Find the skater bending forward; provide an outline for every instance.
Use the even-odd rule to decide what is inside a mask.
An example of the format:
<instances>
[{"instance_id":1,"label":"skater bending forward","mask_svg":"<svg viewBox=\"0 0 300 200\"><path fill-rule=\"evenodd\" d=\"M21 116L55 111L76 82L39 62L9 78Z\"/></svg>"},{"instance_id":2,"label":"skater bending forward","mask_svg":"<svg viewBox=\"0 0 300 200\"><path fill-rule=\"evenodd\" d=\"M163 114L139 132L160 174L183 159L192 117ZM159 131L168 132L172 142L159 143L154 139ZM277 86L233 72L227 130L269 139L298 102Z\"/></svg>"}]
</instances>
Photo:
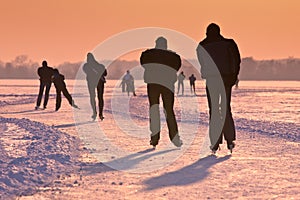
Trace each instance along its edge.
<instances>
[{"instance_id":1,"label":"skater bending forward","mask_svg":"<svg viewBox=\"0 0 300 200\"><path fill-rule=\"evenodd\" d=\"M74 102L74 101L71 96L66 87L66 85L64 79L64 75L60 74L58 70L59 69L54 69L54 74L53 72L52 80L56 89L56 107L55 111L57 111L60 109L61 105L61 92L66 97L70 105L75 108L79 108Z\"/></svg>"}]
</instances>

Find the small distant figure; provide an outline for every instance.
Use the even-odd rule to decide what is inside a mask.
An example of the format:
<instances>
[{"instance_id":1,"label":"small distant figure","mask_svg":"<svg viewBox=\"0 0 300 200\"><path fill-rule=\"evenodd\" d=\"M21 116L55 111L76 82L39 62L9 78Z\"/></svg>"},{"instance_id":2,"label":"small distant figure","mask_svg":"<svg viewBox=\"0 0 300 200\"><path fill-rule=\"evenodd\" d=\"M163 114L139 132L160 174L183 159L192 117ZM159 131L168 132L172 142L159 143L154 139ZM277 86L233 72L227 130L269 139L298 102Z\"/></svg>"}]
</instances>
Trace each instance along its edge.
<instances>
[{"instance_id":1,"label":"small distant figure","mask_svg":"<svg viewBox=\"0 0 300 200\"><path fill-rule=\"evenodd\" d=\"M122 80L119 87L121 87L122 91L123 94L126 90L126 83L124 79L125 76L123 76Z\"/></svg>"},{"instance_id":2,"label":"small distant figure","mask_svg":"<svg viewBox=\"0 0 300 200\"><path fill-rule=\"evenodd\" d=\"M45 87L46 89L44 99L43 108L46 109L49 97L50 90L51 86L51 77L53 74L53 68L48 66L47 61L44 60L42 63L42 67L39 67L37 71L38 74L40 78L40 83L39 92L35 109L39 109L44 91Z\"/></svg>"},{"instance_id":3,"label":"small distant figure","mask_svg":"<svg viewBox=\"0 0 300 200\"><path fill-rule=\"evenodd\" d=\"M183 70L178 76L177 78L178 82L178 89L177 93L178 95L180 91L180 87L182 87L182 95L184 95L184 82L185 76Z\"/></svg>"},{"instance_id":4,"label":"small distant figure","mask_svg":"<svg viewBox=\"0 0 300 200\"><path fill-rule=\"evenodd\" d=\"M239 79L237 77L235 84L235 89L238 89L239 85Z\"/></svg>"},{"instance_id":5,"label":"small distant figure","mask_svg":"<svg viewBox=\"0 0 300 200\"><path fill-rule=\"evenodd\" d=\"M129 70L128 69L122 80L122 82L124 82L126 86L126 90L129 97L130 92L132 92L134 97L135 96L136 96L134 83L134 79L132 75L131 75Z\"/></svg>"},{"instance_id":6,"label":"small distant figure","mask_svg":"<svg viewBox=\"0 0 300 200\"><path fill-rule=\"evenodd\" d=\"M240 70L240 64L241 60L239 51L237 45L233 39L225 39L220 33L220 27L214 23L210 23L206 30L206 38L200 42L197 48L197 54L201 67L201 75L206 81L206 88L209 110L209 133L212 153L216 153L219 148L219 146L222 142L223 134L227 143L227 147L231 153L235 145L234 141L236 138L236 132L231 110L231 94L233 85L235 84Z\"/></svg>"},{"instance_id":7,"label":"small distant figure","mask_svg":"<svg viewBox=\"0 0 300 200\"><path fill-rule=\"evenodd\" d=\"M140 62L143 68L145 69L144 74L144 82L147 83L147 90L148 98L150 106L150 126L151 136L150 145L156 147L160 139L160 119L159 106L160 96L162 97L163 105L165 113L167 124L169 131L169 137L173 144L177 147L182 146L182 141L179 136L177 124L173 108L174 104L174 85L177 79L177 72L181 66L181 60L180 56L175 53L167 49L167 40L163 37L159 37L156 41L156 45L154 49L149 49L143 52L140 58Z\"/></svg>"},{"instance_id":8,"label":"small distant figure","mask_svg":"<svg viewBox=\"0 0 300 200\"><path fill-rule=\"evenodd\" d=\"M192 94L196 95L195 90L195 84L196 78L193 73L189 78L190 83L190 87L191 93Z\"/></svg>"},{"instance_id":9,"label":"small distant figure","mask_svg":"<svg viewBox=\"0 0 300 200\"><path fill-rule=\"evenodd\" d=\"M92 53L88 53L87 56L87 62L83 65L83 70L86 74L88 89L90 97L90 102L93 112L92 119L95 120L97 116L96 103L95 99L96 95L95 91L97 88L97 92L99 111L99 117L102 121L104 118L103 113L104 101L103 97L104 91L104 85L106 81L104 76L107 76L107 72L104 65L101 64L97 62Z\"/></svg>"},{"instance_id":10,"label":"small distant figure","mask_svg":"<svg viewBox=\"0 0 300 200\"><path fill-rule=\"evenodd\" d=\"M56 107L55 111L57 111L60 109L61 105L61 92L66 97L70 105L75 108L79 109L79 107L75 104L73 99L72 98L72 97L68 91L66 87L65 80L64 82L65 78L64 75L60 74L58 69L54 69L54 72L52 76L52 80L55 86L56 90Z\"/></svg>"}]
</instances>

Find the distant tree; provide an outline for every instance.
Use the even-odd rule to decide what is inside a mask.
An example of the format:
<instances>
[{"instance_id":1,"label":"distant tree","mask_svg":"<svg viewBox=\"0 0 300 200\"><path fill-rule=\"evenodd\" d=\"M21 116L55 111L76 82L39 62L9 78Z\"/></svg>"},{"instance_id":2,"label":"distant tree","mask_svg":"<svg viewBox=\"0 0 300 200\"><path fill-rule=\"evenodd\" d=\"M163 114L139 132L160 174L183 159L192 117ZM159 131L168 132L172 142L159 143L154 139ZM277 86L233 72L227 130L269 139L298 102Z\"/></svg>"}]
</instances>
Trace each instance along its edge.
<instances>
[{"instance_id":1,"label":"distant tree","mask_svg":"<svg viewBox=\"0 0 300 200\"><path fill-rule=\"evenodd\" d=\"M65 78L68 79L75 79L76 77L76 75L81 65L81 62L74 63L68 62L64 62L64 63L57 66L57 67L62 74L64 74Z\"/></svg>"},{"instance_id":2,"label":"distant tree","mask_svg":"<svg viewBox=\"0 0 300 200\"><path fill-rule=\"evenodd\" d=\"M18 57L17 55L13 62L15 66L22 65L24 65L28 59L28 56L26 55L19 55Z\"/></svg>"},{"instance_id":3,"label":"distant tree","mask_svg":"<svg viewBox=\"0 0 300 200\"><path fill-rule=\"evenodd\" d=\"M5 64L5 70L3 76L4 74L4 78L13 78L13 73L14 71L12 63L8 62Z\"/></svg>"}]
</instances>

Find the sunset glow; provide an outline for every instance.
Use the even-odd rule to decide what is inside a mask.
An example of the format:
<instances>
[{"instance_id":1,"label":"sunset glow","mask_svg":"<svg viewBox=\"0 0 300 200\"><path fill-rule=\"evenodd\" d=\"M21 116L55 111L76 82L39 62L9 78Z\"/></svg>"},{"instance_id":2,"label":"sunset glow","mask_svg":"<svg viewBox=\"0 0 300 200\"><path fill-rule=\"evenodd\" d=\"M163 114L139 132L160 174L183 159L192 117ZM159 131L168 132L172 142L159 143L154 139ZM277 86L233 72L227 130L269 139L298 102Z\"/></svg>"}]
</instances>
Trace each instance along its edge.
<instances>
[{"instance_id":1,"label":"sunset glow","mask_svg":"<svg viewBox=\"0 0 300 200\"><path fill-rule=\"evenodd\" d=\"M199 1L192 0L182 1L167 0L163 1L154 0L150 1L133 0L119 1L98 0L76 1L66 0L62 1L58 0L30 0L24 1L14 0L8 1L1 1L0 16L1 31L0 44L0 61L7 62L22 54L28 55L30 59L39 62L43 59L47 59L52 64L56 65L66 61L75 62L84 60L87 52L92 50L100 43L112 36L126 30L145 27L159 27L172 29L183 33L197 41L201 40L205 35L206 26L213 21L220 25L223 36L235 39L239 46L243 58L251 56L257 59L277 59L291 57L300 58L300 26L300 18L299 14L300 8L300 0L271 0L261 1L257 0Z\"/></svg>"}]
</instances>

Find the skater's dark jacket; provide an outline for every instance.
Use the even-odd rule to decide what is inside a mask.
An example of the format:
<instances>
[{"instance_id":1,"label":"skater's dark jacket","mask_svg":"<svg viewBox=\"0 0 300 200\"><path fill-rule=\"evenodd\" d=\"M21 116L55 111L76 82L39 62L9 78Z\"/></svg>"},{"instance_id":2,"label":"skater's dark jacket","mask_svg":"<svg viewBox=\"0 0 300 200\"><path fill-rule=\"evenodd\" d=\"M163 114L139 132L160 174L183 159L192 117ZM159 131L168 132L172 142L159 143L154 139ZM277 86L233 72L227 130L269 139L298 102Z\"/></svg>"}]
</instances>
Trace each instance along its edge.
<instances>
[{"instance_id":1,"label":"skater's dark jacket","mask_svg":"<svg viewBox=\"0 0 300 200\"><path fill-rule=\"evenodd\" d=\"M190 84L194 84L196 80L196 77L192 75L192 76L189 77Z\"/></svg>"},{"instance_id":2,"label":"skater's dark jacket","mask_svg":"<svg viewBox=\"0 0 300 200\"><path fill-rule=\"evenodd\" d=\"M155 63L162 64L170 67L178 71L181 66L181 59L179 55L178 56L175 52L168 50L166 50L154 48L153 49L149 49L143 52L142 53L140 60L140 61L142 65L146 64Z\"/></svg>"},{"instance_id":3,"label":"skater's dark jacket","mask_svg":"<svg viewBox=\"0 0 300 200\"><path fill-rule=\"evenodd\" d=\"M221 35L216 36L207 37L202 41L200 42L197 51L198 58L200 62L201 66L201 74L204 79L218 75L215 70L211 69L214 67L210 64L207 64L210 62L208 56L203 55L203 47L211 58L217 67L220 74L225 84L232 85L236 82L240 69L240 64L241 60L239 51L237 46L234 40L225 38Z\"/></svg>"},{"instance_id":4,"label":"skater's dark jacket","mask_svg":"<svg viewBox=\"0 0 300 200\"><path fill-rule=\"evenodd\" d=\"M43 67L39 67L37 71L38 74L40 78L40 81L43 83L51 83L51 78L54 72L53 69L54 71L54 69L48 66L41 66Z\"/></svg>"},{"instance_id":5,"label":"skater's dark jacket","mask_svg":"<svg viewBox=\"0 0 300 200\"><path fill-rule=\"evenodd\" d=\"M86 75L86 79L91 86L95 87L100 83L98 82L106 83L105 76L107 76L107 71L105 68L105 66L97 62L94 57L91 53L88 53L87 62L84 64L83 69Z\"/></svg>"},{"instance_id":6,"label":"skater's dark jacket","mask_svg":"<svg viewBox=\"0 0 300 200\"><path fill-rule=\"evenodd\" d=\"M143 52L140 58L140 62L143 68L145 69L144 74L144 82L148 84L150 83L159 84L164 86L172 90L173 92L174 88L174 84L177 80L177 72L181 66L181 60L180 56L175 53L175 52L168 50L153 48L154 49L149 49Z\"/></svg>"},{"instance_id":7,"label":"skater's dark jacket","mask_svg":"<svg viewBox=\"0 0 300 200\"><path fill-rule=\"evenodd\" d=\"M64 81L65 79L64 75L60 74L59 73L58 71L54 70L54 72L52 76L52 81L57 89L64 90L62 89L66 88L66 85Z\"/></svg>"}]
</instances>

